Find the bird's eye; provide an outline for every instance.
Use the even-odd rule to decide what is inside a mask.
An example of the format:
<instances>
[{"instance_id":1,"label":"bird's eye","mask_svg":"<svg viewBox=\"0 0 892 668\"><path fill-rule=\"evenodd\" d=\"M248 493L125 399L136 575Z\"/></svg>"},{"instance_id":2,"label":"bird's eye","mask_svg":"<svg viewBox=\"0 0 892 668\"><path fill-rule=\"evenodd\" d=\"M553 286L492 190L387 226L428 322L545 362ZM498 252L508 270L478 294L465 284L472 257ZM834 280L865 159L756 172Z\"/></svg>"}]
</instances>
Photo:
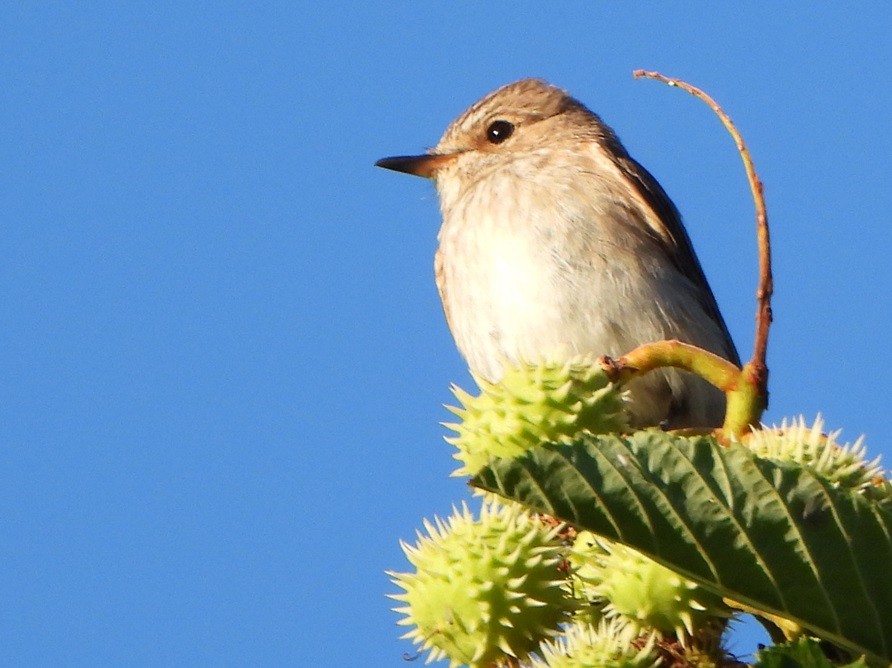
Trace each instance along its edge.
<instances>
[{"instance_id":1,"label":"bird's eye","mask_svg":"<svg viewBox=\"0 0 892 668\"><path fill-rule=\"evenodd\" d=\"M499 144L503 142L512 135L514 128L513 124L504 120L494 120L488 127L486 131L487 140L494 144Z\"/></svg>"}]
</instances>

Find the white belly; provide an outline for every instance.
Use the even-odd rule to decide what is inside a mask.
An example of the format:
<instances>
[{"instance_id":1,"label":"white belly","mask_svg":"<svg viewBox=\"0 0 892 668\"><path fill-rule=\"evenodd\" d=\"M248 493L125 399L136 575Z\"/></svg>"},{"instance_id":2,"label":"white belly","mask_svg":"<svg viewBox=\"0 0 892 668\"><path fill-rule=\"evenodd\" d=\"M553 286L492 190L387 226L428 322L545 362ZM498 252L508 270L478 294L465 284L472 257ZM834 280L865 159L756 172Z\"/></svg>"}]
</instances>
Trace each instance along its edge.
<instances>
[{"instance_id":1,"label":"white belly","mask_svg":"<svg viewBox=\"0 0 892 668\"><path fill-rule=\"evenodd\" d=\"M567 209L573 198L554 193L546 195L528 186L520 191L497 193L483 208L473 195L445 214L438 255L438 281L452 332L472 371L490 381L499 380L504 363L559 361L578 355L617 357L644 343L675 338L721 353L725 344L722 330L703 309L696 287L675 267L665 250L630 219L629 210L613 205L595 211ZM722 401L721 395L703 381L672 369L653 373L631 384L633 411L641 424L655 424L666 417L673 398L695 401L714 423Z\"/></svg>"},{"instance_id":2,"label":"white belly","mask_svg":"<svg viewBox=\"0 0 892 668\"><path fill-rule=\"evenodd\" d=\"M492 380L500 376L502 363L546 359L559 361L576 354L619 354L627 351L617 347L626 337L616 331L616 293L630 293L631 286L597 258L586 258L570 267L562 253L560 233L553 229L528 229L525 233L496 219L481 219L473 228L458 235L442 234L441 245L444 296L449 303L450 323L458 346L475 372Z\"/></svg>"}]
</instances>

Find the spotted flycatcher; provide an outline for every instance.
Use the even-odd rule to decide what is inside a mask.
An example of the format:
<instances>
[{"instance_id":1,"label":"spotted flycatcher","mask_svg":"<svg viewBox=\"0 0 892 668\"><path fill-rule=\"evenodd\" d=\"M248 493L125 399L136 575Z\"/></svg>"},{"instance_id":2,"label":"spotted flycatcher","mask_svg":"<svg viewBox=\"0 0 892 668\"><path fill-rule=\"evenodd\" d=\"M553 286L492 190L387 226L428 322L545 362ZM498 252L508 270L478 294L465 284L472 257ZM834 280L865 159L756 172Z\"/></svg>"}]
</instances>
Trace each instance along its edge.
<instances>
[{"instance_id":1,"label":"spotted flycatcher","mask_svg":"<svg viewBox=\"0 0 892 668\"><path fill-rule=\"evenodd\" d=\"M619 356L644 343L673 338L699 346L739 365L738 355L675 206L653 176L630 156L613 131L595 114L564 91L540 80L526 79L502 87L474 104L450 125L436 147L424 155L384 158L377 166L433 179L438 191L443 219L435 262L436 280L449 327L472 372L490 381L498 381L505 363L560 361L576 355ZM724 411L724 395L700 378L676 369L660 369L630 382L630 413L634 426L662 424L671 428L721 425Z\"/></svg>"}]
</instances>

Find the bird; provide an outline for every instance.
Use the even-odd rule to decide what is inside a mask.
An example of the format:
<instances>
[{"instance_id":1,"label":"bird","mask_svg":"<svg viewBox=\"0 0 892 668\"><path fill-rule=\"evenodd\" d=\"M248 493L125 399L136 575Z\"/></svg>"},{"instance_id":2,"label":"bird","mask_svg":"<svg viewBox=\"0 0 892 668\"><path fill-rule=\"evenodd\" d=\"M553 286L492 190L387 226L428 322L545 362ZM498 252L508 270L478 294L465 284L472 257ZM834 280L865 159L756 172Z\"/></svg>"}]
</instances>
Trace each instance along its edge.
<instances>
[{"instance_id":1,"label":"bird","mask_svg":"<svg viewBox=\"0 0 892 668\"><path fill-rule=\"evenodd\" d=\"M566 91L543 80L529 78L505 85L474 103L448 126L437 145L423 154L388 157L375 162L377 166L433 180L438 194L442 219L434 265L436 281L448 326L473 375L493 383L501 379L506 364L568 361L578 356L620 356L643 343L674 339L701 347L739 366L739 356L676 207L655 178L629 154L613 130L593 112ZM628 382L628 412L633 427L659 426L668 429L720 426L726 402L722 393L699 377L677 369L662 368Z\"/></svg>"}]
</instances>

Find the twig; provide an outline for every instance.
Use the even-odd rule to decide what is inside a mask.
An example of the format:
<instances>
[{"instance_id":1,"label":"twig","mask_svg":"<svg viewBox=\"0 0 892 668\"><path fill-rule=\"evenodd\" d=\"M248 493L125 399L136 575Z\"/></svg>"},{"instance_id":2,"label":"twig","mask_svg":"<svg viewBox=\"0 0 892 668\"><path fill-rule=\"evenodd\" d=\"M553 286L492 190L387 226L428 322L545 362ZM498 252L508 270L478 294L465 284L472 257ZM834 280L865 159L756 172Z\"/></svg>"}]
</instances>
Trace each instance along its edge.
<instances>
[{"instance_id":1,"label":"twig","mask_svg":"<svg viewBox=\"0 0 892 668\"><path fill-rule=\"evenodd\" d=\"M721 357L703 349L675 340L667 340L642 345L615 360L607 356L602 356L598 361L612 382L623 382L661 367L673 367L685 370L700 376L725 393L736 390L739 384L741 371L732 363Z\"/></svg>"},{"instance_id":2,"label":"twig","mask_svg":"<svg viewBox=\"0 0 892 668\"><path fill-rule=\"evenodd\" d=\"M711 97L701 90L681 80L667 77L657 72L641 70L635 70L632 75L636 78L651 78L682 89L705 102L719 118L734 140L744 164L756 211L757 238L759 253L759 284L756 295L757 299L756 326L753 355L750 361L743 370L755 386L763 401L763 409L767 404L768 394L767 387L768 369L766 365L768 333L772 320L771 299L773 288L769 231L762 183L758 177L750 153L739 132L729 117Z\"/></svg>"}]
</instances>

